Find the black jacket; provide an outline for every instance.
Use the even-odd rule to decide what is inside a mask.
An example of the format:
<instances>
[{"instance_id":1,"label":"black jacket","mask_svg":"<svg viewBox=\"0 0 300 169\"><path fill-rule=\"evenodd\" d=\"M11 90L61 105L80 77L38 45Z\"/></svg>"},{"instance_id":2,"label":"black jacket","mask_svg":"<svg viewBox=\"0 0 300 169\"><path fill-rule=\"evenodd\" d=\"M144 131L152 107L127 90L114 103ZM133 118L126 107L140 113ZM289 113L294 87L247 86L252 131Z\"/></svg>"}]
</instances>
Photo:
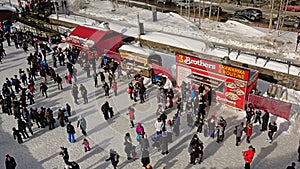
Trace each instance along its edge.
<instances>
[{"instance_id":1,"label":"black jacket","mask_svg":"<svg viewBox=\"0 0 300 169\"><path fill-rule=\"evenodd\" d=\"M5 162L6 169L15 169L17 164L16 163L15 159L12 157L10 157L10 160L6 159Z\"/></svg>"}]
</instances>

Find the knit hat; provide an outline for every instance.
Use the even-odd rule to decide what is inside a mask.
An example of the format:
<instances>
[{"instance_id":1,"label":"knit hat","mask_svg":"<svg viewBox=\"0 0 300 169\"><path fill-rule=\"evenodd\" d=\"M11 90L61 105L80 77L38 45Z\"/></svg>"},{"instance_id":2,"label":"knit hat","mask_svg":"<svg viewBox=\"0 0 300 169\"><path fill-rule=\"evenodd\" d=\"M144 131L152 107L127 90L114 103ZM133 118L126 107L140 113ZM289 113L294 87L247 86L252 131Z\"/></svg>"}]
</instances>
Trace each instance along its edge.
<instances>
[{"instance_id":1,"label":"knit hat","mask_svg":"<svg viewBox=\"0 0 300 169\"><path fill-rule=\"evenodd\" d=\"M147 164L146 167L146 169L151 169L151 165L149 164Z\"/></svg>"}]
</instances>

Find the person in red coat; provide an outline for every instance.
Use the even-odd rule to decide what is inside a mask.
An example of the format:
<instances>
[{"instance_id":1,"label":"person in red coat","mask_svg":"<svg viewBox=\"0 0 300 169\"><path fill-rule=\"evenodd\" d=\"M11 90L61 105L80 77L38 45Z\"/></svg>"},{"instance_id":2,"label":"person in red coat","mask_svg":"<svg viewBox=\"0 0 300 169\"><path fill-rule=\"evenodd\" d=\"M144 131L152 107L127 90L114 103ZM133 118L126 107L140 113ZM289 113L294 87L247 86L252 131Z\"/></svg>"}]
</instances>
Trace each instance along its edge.
<instances>
[{"instance_id":1,"label":"person in red coat","mask_svg":"<svg viewBox=\"0 0 300 169\"><path fill-rule=\"evenodd\" d=\"M113 81L115 82L112 82L112 86L115 96L117 96L117 82Z\"/></svg>"},{"instance_id":2,"label":"person in red coat","mask_svg":"<svg viewBox=\"0 0 300 169\"><path fill-rule=\"evenodd\" d=\"M243 151L243 155L245 163L245 167L243 168L248 169L250 169L250 164L252 161L255 153L255 149L252 145L248 147L250 148L249 149L245 151Z\"/></svg>"},{"instance_id":3,"label":"person in red coat","mask_svg":"<svg viewBox=\"0 0 300 169\"><path fill-rule=\"evenodd\" d=\"M129 112L126 114L129 115L129 119L131 124L131 128L135 128L134 127L135 113L134 115L135 111L134 108L130 106L128 109Z\"/></svg>"},{"instance_id":4,"label":"person in red coat","mask_svg":"<svg viewBox=\"0 0 300 169\"><path fill-rule=\"evenodd\" d=\"M252 134L252 130L253 126L251 123L247 123L245 133L246 131L246 139L247 143L250 143L250 138Z\"/></svg>"}]
</instances>

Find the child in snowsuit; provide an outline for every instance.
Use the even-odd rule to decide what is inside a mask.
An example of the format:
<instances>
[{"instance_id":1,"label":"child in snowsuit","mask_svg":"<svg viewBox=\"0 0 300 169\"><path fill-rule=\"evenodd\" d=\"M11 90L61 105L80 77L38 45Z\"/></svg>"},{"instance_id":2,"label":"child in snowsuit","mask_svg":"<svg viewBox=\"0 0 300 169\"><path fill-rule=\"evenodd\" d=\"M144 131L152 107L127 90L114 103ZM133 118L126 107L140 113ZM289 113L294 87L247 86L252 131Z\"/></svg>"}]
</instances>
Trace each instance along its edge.
<instances>
[{"instance_id":1,"label":"child in snowsuit","mask_svg":"<svg viewBox=\"0 0 300 169\"><path fill-rule=\"evenodd\" d=\"M83 143L84 149L85 152L90 151L91 147L90 149L89 143L87 139L84 139L82 145Z\"/></svg>"}]
</instances>

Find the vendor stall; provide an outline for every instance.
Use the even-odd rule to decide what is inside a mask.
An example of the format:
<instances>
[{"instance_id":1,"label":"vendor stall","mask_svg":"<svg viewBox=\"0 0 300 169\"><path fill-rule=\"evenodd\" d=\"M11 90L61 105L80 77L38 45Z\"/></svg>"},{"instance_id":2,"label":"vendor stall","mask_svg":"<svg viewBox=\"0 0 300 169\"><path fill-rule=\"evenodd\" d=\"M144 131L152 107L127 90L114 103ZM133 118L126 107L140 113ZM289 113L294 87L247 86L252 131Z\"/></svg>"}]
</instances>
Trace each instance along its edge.
<instances>
[{"instance_id":1,"label":"vendor stall","mask_svg":"<svg viewBox=\"0 0 300 169\"><path fill-rule=\"evenodd\" d=\"M215 100L218 102L240 109L244 109L247 99L248 95L252 89L255 89L258 77L258 72L254 70L227 64L215 61L208 60L192 56L185 55L181 54L176 54L176 86L180 87L183 81L189 83L193 86L199 86L201 83L207 86L211 86L215 93Z\"/></svg>"},{"instance_id":2,"label":"vendor stall","mask_svg":"<svg viewBox=\"0 0 300 169\"><path fill-rule=\"evenodd\" d=\"M110 55L111 54L115 55L114 52L116 52L118 48L122 45L122 34L119 33L112 30L105 31L82 26L77 26L69 35L67 38L62 40L62 41L81 48L88 52L89 53L97 53L97 57L102 54ZM87 55L90 56L92 55Z\"/></svg>"}]
</instances>

